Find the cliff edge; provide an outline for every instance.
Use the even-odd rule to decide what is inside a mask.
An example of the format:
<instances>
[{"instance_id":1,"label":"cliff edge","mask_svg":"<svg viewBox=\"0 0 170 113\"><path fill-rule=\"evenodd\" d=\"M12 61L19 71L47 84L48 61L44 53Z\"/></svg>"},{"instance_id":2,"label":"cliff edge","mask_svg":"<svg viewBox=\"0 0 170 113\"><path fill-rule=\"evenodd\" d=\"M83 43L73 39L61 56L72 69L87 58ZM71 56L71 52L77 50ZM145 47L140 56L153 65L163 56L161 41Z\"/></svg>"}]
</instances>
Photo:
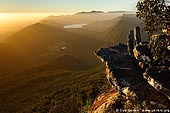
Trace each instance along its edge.
<instances>
[{"instance_id":1,"label":"cliff edge","mask_svg":"<svg viewBox=\"0 0 170 113\"><path fill-rule=\"evenodd\" d=\"M95 52L96 56L104 63L106 64L106 76L111 87L110 91L104 93L98 96L91 107L88 112L91 113L104 113L125 112L170 112L170 101L168 96L160 90L158 90L154 87L156 85L154 81L153 83L153 87L151 84L150 86L150 82L147 75L148 69L147 72L138 65L139 62L134 58L129 55L127 50L127 45L119 43L118 45L106 48L102 48L96 51Z\"/></svg>"}]
</instances>

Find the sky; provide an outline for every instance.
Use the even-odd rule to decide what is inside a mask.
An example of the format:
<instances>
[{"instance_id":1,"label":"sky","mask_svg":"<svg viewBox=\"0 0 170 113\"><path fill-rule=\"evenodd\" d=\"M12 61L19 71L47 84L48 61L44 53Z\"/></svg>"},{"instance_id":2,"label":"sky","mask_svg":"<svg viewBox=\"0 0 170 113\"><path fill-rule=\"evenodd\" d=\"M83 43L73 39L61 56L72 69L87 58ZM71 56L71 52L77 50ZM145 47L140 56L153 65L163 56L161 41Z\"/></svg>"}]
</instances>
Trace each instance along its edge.
<instances>
[{"instance_id":1,"label":"sky","mask_svg":"<svg viewBox=\"0 0 170 113\"><path fill-rule=\"evenodd\" d=\"M137 1L138 0L0 0L0 13L27 13L48 12L46 13L53 12L64 13L64 12L68 13L69 12L90 11L93 10L112 11L135 11L136 8L135 8Z\"/></svg>"}]
</instances>

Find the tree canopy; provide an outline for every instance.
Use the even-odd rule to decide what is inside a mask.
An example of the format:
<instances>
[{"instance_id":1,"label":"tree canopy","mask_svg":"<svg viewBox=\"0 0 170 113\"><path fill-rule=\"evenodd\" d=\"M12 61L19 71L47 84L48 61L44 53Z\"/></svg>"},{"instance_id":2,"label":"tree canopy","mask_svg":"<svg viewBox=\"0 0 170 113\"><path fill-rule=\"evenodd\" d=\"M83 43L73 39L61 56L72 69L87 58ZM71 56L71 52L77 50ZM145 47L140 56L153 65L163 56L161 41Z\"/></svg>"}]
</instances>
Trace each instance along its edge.
<instances>
[{"instance_id":1,"label":"tree canopy","mask_svg":"<svg viewBox=\"0 0 170 113\"><path fill-rule=\"evenodd\" d=\"M165 0L140 0L139 2L138 0L137 7L136 5L137 9L136 15L145 22L145 26L144 30L149 34L150 37L153 33L153 32L157 31L159 29L170 29L170 6L167 5Z\"/></svg>"}]
</instances>

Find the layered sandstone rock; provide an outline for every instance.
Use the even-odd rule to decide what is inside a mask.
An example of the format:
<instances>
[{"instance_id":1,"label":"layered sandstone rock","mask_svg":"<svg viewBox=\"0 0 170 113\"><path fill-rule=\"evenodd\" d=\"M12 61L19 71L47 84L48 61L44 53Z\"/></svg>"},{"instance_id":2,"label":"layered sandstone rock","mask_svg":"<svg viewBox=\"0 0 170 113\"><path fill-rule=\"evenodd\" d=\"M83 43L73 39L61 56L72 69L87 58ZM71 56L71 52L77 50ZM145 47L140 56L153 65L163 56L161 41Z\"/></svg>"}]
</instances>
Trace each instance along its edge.
<instances>
[{"instance_id":1,"label":"layered sandstone rock","mask_svg":"<svg viewBox=\"0 0 170 113\"><path fill-rule=\"evenodd\" d=\"M137 61L133 58L129 56L127 50L127 46L123 44L120 44L115 46L107 48L102 48L95 52L96 56L103 62L106 64L106 76L108 80L108 81L112 87L112 89L106 93L103 94L98 97L97 97L90 110L89 109L89 113L105 113L124 112L128 112L128 110L135 110L138 112L142 112L142 110L161 109L165 109L169 110L170 106L170 104L169 100L166 95L158 91L148 83L148 82L143 76L143 69L140 68Z\"/></svg>"}]
</instances>

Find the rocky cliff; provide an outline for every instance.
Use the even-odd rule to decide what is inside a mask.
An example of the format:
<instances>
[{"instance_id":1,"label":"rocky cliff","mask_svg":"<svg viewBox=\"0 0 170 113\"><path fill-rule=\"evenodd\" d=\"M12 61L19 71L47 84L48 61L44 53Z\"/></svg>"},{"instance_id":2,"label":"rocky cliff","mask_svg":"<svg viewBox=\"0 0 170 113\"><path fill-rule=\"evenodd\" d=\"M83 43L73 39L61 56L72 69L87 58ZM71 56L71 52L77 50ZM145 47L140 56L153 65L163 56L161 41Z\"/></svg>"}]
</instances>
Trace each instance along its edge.
<instances>
[{"instance_id":1,"label":"rocky cliff","mask_svg":"<svg viewBox=\"0 0 170 113\"><path fill-rule=\"evenodd\" d=\"M147 69L146 71L139 66L138 64L139 62L134 58L130 56L129 55L127 51L127 46L123 44L120 44L115 46L106 48L102 48L95 52L96 56L104 63L106 64L106 76L111 87L110 91L104 93L98 96L91 107L88 112L91 113L103 113L124 112L170 112L170 106L169 93L167 93L167 91L169 87L162 87L167 85L169 82L170 75L162 75L165 77L167 81L165 81L165 79L162 79L161 83L166 83L156 88L156 86L159 86L158 81L155 77L159 78L156 76L153 77L153 71L149 71L153 69L154 68ZM165 73L169 73L169 71ZM165 71L161 71L162 73Z\"/></svg>"}]
</instances>

